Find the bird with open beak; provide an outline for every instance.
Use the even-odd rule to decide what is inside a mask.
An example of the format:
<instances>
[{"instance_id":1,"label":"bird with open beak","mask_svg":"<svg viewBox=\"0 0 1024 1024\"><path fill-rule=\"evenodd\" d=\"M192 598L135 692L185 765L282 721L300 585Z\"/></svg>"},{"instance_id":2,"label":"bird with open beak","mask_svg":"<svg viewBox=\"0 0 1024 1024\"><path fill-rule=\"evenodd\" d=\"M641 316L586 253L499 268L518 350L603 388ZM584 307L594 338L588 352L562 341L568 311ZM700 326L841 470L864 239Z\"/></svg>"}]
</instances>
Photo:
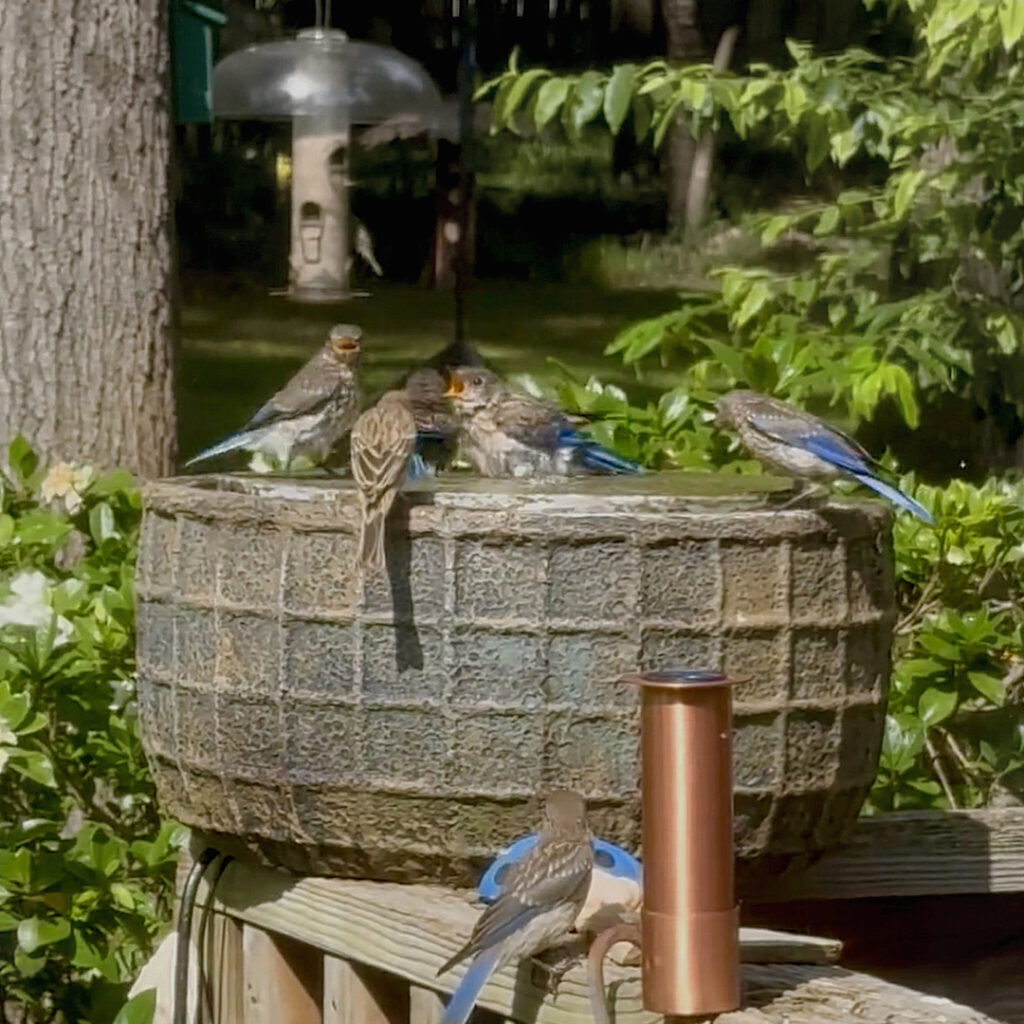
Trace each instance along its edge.
<instances>
[{"instance_id":1,"label":"bird with open beak","mask_svg":"<svg viewBox=\"0 0 1024 1024\"><path fill-rule=\"evenodd\" d=\"M327 339L314 356L268 401L260 408L244 426L193 457L186 463L186 467L238 450L246 450L270 455L283 467L296 458L303 455L315 464L324 462L333 448L349 431L358 415L360 402L359 370L362 332L358 326L344 324L333 327Z\"/></svg>"},{"instance_id":2,"label":"bird with open beak","mask_svg":"<svg viewBox=\"0 0 1024 1024\"><path fill-rule=\"evenodd\" d=\"M634 474L642 472L642 468L579 433L568 416L552 404L512 390L492 371L477 367L459 367L450 371L446 397L452 402L464 455L484 477L536 477L593 474Z\"/></svg>"}]
</instances>

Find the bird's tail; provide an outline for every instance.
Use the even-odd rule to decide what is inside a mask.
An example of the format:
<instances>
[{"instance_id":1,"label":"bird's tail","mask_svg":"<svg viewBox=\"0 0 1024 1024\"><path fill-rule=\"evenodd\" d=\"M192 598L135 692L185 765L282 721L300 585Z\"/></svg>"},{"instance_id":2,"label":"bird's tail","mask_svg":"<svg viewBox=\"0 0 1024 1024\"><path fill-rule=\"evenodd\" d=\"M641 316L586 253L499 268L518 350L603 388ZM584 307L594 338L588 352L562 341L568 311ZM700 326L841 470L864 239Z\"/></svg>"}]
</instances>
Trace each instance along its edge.
<instances>
[{"instance_id":1,"label":"bird's tail","mask_svg":"<svg viewBox=\"0 0 1024 1024\"><path fill-rule=\"evenodd\" d=\"M359 543L359 563L367 576L377 573L385 568L385 530L388 505L375 503L364 507L362 516Z\"/></svg>"},{"instance_id":2,"label":"bird's tail","mask_svg":"<svg viewBox=\"0 0 1024 1024\"><path fill-rule=\"evenodd\" d=\"M872 474L862 473L853 474L858 482L871 489L897 506L911 513L929 525L935 525L934 518L923 506L894 486L889 484Z\"/></svg>"},{"instance_id":3,"label":"bird's tail","mask_svg":"<svg viewBox=\"0 0 1024 1024\"><path fill-rule=\"evenodd\" d=\"M185 469L196 464L245 447L252 437L252 431L240 430L228 435L213 445L203 450L185 463Z\"/></svg>"},{"instance_id":4,"label":"bird's tail","mask_svg":"<svg viewBox=\"0 0 1024 1024\"><path fill-rule=\"evenodd\" d=\"M441 1017L440 1024L465 1024L471 1014L481 990L497 966L501 947L493 947L479 954L473 961L456 988Z\"/></svg>"},{"instance_id":5,"label":"bird's tail","mask_svg":"<svg viewBox=\"0 0 1024 1024\"><path fill-rule=\"evenodd\" d=\"M583 441L578 446L580 454L580 463L586 468L595 472L609 474L632 475L644 473L642 466L615 453L592 441Z\"/></svg>"}]
</instances>

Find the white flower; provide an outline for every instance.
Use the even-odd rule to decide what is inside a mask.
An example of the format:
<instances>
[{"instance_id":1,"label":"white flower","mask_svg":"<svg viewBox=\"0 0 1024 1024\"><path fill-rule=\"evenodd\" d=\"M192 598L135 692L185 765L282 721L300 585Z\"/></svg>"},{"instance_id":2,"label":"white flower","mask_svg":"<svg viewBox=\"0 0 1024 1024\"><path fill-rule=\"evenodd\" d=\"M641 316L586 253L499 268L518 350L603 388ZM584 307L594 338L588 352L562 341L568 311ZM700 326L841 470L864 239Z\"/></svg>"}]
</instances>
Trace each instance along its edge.
<instances>
[{"instance_id":1,"label":"white flower","mask_svg":"<svg viewBox=\"0 0 1024 1024\"><path fill-rule=\"evenodd\" d=\"M56 499L63 498L68 514L73 515L79 511L83 503L81 495L91 483L95 473L92 467L73 464L61 461L51 467L42 481L40 487L40 494L43 502L50 502Z\"/></svg>"},{"instance_id":2,"label":"white flower","mask_svg":"<svg viewBox=\"0 0 1024 1024\"><path fill-rule=\"evenodd\" d=\"M55 614L50 604L52 587L45 575L36 569L17 573L9 582L10 595L0 605L0 629L8 625L18 625L40 628L55 624L54 647L67 642L74 631L71 622L63 616Z\"/></svg>"}]
</instances>

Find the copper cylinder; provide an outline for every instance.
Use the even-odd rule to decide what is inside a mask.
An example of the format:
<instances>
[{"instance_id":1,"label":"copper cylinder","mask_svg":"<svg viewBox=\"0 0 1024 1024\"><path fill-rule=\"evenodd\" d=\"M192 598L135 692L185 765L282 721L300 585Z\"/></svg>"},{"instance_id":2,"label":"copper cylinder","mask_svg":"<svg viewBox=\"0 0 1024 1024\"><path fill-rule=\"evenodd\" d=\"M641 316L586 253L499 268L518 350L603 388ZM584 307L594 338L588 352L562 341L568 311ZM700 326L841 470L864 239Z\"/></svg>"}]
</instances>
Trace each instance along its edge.
<instances>
[{"instance_id":1,"label":"copper cylinder","mask_svg":"<svg viewBox=\"0 0 1024 1024\"><path fill-rule=\"evenodd\" d=\"M664 1014L683 1016L715 1014L740 1006L739 922L734 890L734 855L732 817L731 679L717 672L686 670L628 675L622 680L641 687L643 908L641 914L643 998L646 1009Z\"/></svg>"}]
</instances>

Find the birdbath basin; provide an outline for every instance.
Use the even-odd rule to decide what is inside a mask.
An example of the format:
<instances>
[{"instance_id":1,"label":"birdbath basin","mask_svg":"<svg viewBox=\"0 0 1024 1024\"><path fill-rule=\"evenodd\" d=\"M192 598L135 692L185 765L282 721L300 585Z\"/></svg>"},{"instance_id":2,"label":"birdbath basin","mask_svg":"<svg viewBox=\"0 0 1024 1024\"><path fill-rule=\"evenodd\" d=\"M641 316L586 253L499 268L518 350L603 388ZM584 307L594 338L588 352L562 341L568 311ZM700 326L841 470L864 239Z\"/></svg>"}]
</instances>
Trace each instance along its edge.
<instances>
[{"instance_id":1,"label":"birdbath basin","mask_svg":"<svg viewBox=\"0 0 1024 1024\"><path fill-rule=\"evenodd\" d=\"M137 582L139 701L143 737L164 811L236 848L298 872L472 884L484 860L536 824L538 792L566 784L586 794L596 834L634 850L639 840L637 696L617 678L634 670L687 666L722 670L747 679L735 688L735 821L740 889L795 859L804 860L841 840L874 777L883 728L894 605L888 510L872 500L784 507L769 494L776 480L659 473L639 478L591 478L544 485L457 478L406 494L389 523L388 570L364 585L355 566L357 503L349 481L220 475L148 484Z\"/></svg>"}]
</instances>

